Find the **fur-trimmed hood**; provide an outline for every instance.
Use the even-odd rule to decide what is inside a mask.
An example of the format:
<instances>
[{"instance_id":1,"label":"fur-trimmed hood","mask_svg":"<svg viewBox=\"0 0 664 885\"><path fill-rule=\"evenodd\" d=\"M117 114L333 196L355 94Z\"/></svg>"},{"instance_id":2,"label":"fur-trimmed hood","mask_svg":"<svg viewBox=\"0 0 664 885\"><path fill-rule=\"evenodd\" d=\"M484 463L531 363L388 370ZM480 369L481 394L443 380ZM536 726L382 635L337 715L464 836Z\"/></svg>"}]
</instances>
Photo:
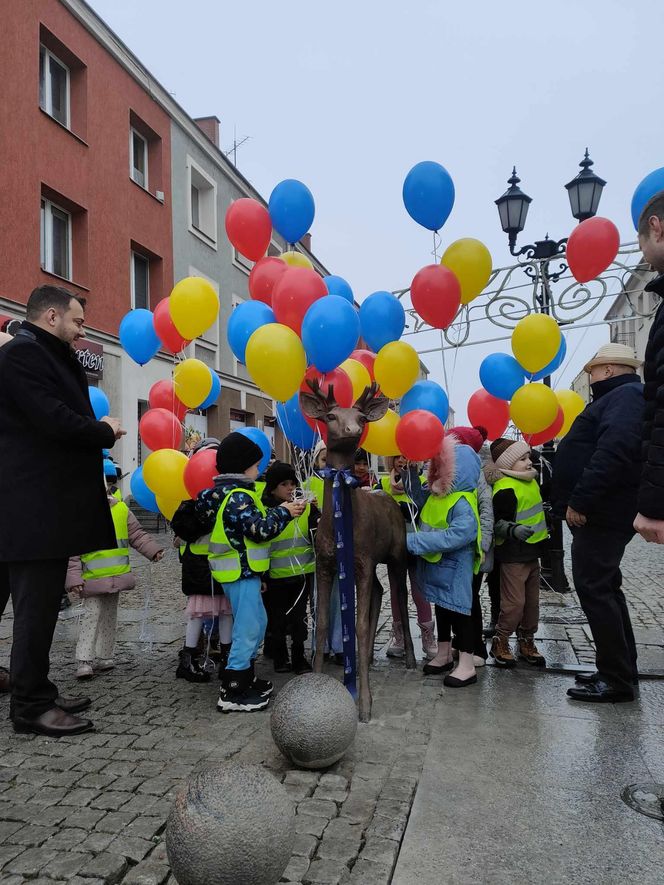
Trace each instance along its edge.
<instances>
[{"instance_id":1,"label":"fur-trimmed hood","mask_svg":"<svg viewBox=\"0 0 664 885\"><path fill-rule=\"evenodd\" d=\"M460 445L452 435L445 435L439 454L430 461L428 476L429 489L434 495L444 496L455 491L471 491L476 489L478 484L481 465L480 459L471 447L464 445Z\"/></svg>"},{"instance_id":2,"label":"fur-trimmed hood","mask_svg":"<svg viewBox=\"0 0 664 885\"><path fill-rule=\"evenodd\" d=\"M497 467L493 459L489 458L483 466L483 470L485 478L488 484L492 486L496 484L499 480L504 478L505 474Z\"/></svg>"}]
</instances>

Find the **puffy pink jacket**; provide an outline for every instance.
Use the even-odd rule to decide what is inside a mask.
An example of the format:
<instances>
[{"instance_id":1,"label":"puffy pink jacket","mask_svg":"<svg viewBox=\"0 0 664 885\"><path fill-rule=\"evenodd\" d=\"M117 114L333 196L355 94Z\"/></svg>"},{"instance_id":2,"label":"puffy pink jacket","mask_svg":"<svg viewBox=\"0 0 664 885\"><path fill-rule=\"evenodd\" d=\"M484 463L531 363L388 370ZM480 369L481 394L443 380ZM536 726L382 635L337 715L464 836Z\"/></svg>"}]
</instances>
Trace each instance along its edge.
<instances>
[{"instance_id":1,"label":"puffy pink jacket","mask_svg":"<svg viewBox=\"0 0 664 885\"><path fill-rule=\"evenodd\" d=\"M117 576L91 579L83 581L82 574L82 566L80 556L70 557L65 584L65 589L82 586L81 596L86 597L120 592L130 590L135 587L135 579L131 572ZM129 544L151 562L159 552L163 551L164 547L146 531L142 529L137 519L130 511L128 515L128 530ZM108 499L111 509L119 502L110 495Z\"/></svg>"}]
</instances>

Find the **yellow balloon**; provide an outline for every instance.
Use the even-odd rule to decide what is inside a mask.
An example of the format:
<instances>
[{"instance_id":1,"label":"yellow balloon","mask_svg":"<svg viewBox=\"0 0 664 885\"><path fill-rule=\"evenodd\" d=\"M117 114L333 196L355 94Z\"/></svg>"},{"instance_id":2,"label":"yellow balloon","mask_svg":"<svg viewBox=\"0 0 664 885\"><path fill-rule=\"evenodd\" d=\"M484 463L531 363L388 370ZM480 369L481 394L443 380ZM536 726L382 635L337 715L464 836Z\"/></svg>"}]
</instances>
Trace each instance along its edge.
<instances>
[{"instance_id":1,"label":"yellow balloon","mask_svg":"<svg viewBox=\"0 0 664 885\"><path fill-rule=\"evenodd\" d=\"M492 257L487 247L480 241L474 238L462 238L451 244L446 250L439 263L454 272L461 286L461 304L468 304L482 292L486 286L492 273Z\"/></svg>"},{"instance_id":2,"label":"yellow balloon","mask_svg":"<svg viewBox=\"0 0 664 885\"><path fill-rule=\"evenodd\" d=\"M175 366L173 377L176 397L189 408L195 408L205 401L212 388L212 377L210 371L203 361L193 358L189 358Z\"/></svg>"},{"instance_id":3,"label":"yellow balloon","mask_svg":"<svg viewBox=\"0 0 664 885\"><path fill-rule=\"evenodd\" d=\"M146 484L156 496L164 499L181 501L190 498L183 479L185 467L189 464L185 454L174 449L161 449L149 455L143 465L143 477Z\"/></svg>"},{"instance_id":4,"label":"yellow balloon","mask_svg":"<svg viewBox=\"0 0 664 885\"><path fill-rule=\"evenodd\" d=\"M401 396L407 392L417 380L420 370L419 356L412 346L402 341L394 341L385 344L378 353L374 365L374 372L376 381L385 395L393 399Z\"/></svg>"},{"instance_id":5,"label":"yellow balloon","mask_svg":"<svg viewBox=\"0 0 664 885\"><path fill-rule=\"evenodd\" d=\"M200 277L188 277L179 281L174 287L170 295L169 308L171 318L178 332L186 339L193 340L207 330L216 321L219 310L219 298L214 288L208 280Z\"/></svg>"},{"instance_id":6,"label":"yellow balloon","mask_svg":"<svg viewBox=\"0 0 664 885\"><path fill-rule=\"evenodd\" d=\"M174 500L156 495L156 501L160 511L165 518L169 521L171 520L175 512L181 504L181 500Z\"/></svg>"},{"instance_id":7,"label":"yellow balloon","mask_svg":"<svg viewBox=\"0 0 664 885\"><path fill-rule=\"evenodd\" d=\"M559 351L561 340L561 334L559 326L554 318L545 314L532 313L519 321L512 334L511 344L514 356L524 369L531 374L537 373L551 362Z\"/></svg>"},{"instance_id":8,"label":"yellow balloon","mask_svg":"<svg viewBox=\"0 0 664 885\"><path fill-rule=\"evenodd\" d=\"M529 383L518 389L513 396L510 405L510 416L513 422L520 431L525 434L534 434L546 429L553 423L557 416L559 404L555 394L550 388L540 383Z\"/></svg>"},{"instance_id":9,"label":"yellow balloon","mask_svg":"<svg viewBox=\"0 0 664 885\"><path fill-rule=\"evenodd\" d=\"M285 401L291 398L298 390L306 372L307 364L304 348L298 335L289 327L278 323L268 323L255 330L249 339L246 349L246 367L257 386L274 399L278 401Z\"/></svg>"},{"instance_id":10,"label":"yellow balloon","mask_svg":"<svg viewBox=\"0 0 664 885\"><path fill-rule=\"evenodd\" d=\"M313 269L313 263L304 255L297 251L287 251L278 256L278 257L288 265L292 267L300 267L309 269Z\"/></svg>"},{"instance_id":11,"label":"yellow balloon","mask_svg":"<svg viewBox=\"0 0 664 885\"><path fill-rule=\"evenodd\" d=\"M362 446L366 451L372 454L384 456L400 454L398 446L396 442L396 429L399 422L399 416L389 408L385 415L379 420L368 424L368 431Z\"/></svg>"},{"instance_id":12,"label":"yellow balloon","mask_svg":"<svg viewBox=\"0 0 664 885\"><path fill-rule=\"evenodd\" d=\"M354 359L348 358L337 367L341 369L349 376L351 382L353 394L353 403L359 398L366 388L371 385L371 378L369 372L363 364Z\"/></svg>"},{"instance_id":13,"label":"yellow balloon","mask_svg":"<svg viewBox=\"0 0 664 885\"><path fill-rule=\"evenodd\" d=\"M586 404L581 396L573 390L561 390L556 393L557 400L564 413L564 422L562 427L558 434L559 440L566 435L570 429L576 418L584 409Z\"/></svg>"}]
</instances>

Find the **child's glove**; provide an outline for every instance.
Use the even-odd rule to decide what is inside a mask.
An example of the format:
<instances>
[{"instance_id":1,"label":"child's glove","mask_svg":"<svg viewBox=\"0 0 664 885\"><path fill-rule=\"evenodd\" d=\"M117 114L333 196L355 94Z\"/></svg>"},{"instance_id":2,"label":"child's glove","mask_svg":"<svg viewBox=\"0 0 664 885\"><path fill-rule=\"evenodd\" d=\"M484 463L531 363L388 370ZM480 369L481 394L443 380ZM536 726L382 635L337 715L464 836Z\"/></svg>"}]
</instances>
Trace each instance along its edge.
<instances>
[{"instance_id":1,"label":"child's glove","mask_svg":"<svg viewBox=\"0 0 664 885\"><path fill-rule=\"evenodd\" d=\"M534 529L532 527L524 525L516 525L512 530L513 536L518 540L524 542L528 540L534 533Z\"/></svg>"}]
</instances>

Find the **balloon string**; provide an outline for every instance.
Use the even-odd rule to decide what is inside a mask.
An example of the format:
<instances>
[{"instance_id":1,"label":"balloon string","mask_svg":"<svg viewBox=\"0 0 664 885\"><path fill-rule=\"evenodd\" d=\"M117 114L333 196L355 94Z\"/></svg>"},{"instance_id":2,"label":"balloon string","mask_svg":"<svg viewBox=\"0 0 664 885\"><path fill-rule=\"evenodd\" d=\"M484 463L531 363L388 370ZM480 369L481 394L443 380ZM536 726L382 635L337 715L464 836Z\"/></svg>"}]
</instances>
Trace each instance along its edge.
<instances>
[{"instance_id":1,"label":"balloon string","mask_svg":"<svg viewBox=\"0 0 664 885\"><path fill-rule=\"evenodd\" d=\"M433 254L434 260L437 265L438 262L438 246L442 240L437 231L433 231Z\"/></svg>"}]
</instances>

